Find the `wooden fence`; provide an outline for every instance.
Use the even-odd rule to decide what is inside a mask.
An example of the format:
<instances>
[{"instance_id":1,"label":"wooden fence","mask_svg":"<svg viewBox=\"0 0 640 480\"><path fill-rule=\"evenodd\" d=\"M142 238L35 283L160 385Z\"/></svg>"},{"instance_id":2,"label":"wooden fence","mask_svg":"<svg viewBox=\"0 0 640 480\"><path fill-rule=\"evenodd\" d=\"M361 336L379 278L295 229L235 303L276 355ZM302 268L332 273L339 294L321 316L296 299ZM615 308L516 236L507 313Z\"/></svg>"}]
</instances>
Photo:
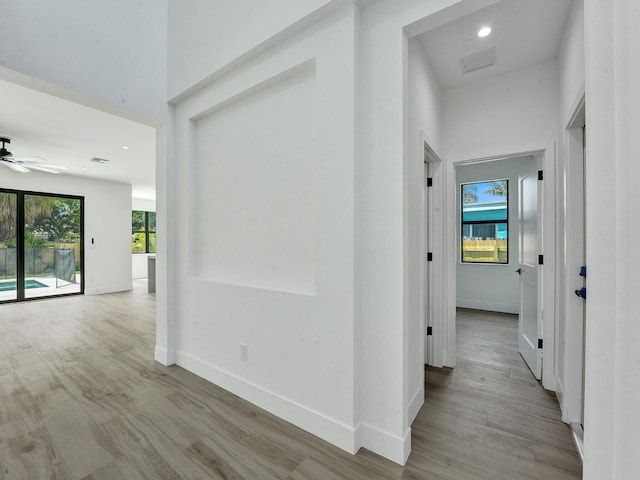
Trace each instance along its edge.
<instances>
[{"instance_id":1,"label":"wooden fence","mask_svg":"<svg viewBox=\"0 0 640 480\"><path fill-rule=\"evenodd\" d=\"M507 239L496 239L492 240L462 240L462 261L474 263L507 263Z\"/></svg>"}]
</instances>

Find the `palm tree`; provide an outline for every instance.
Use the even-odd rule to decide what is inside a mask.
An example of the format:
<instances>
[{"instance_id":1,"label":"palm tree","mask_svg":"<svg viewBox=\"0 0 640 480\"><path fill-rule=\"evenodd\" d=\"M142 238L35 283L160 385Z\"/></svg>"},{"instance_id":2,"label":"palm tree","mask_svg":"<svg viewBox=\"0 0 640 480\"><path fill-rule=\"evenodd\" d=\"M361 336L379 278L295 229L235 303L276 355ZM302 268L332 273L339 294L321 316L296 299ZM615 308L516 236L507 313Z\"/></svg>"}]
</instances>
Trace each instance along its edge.
<instances>
[{"instance_id":1,"label":"palm tree","mask_svg":"<svg viewBox=\"0 0 640 480\"><path fill-rule=\"evenodd\" d=\"M17 197L15 194L0 192L0 242L7 240L16 236L16 219ZM50 216L54 208L60 201L53 197L25 195L24 218L25 225L33 225L38 219Z\"/></svg>"},{"instance_id":2,"label":"palm tree","mask_svg":"<svg viewBox=\"0 0 640 480\"><path fill-rule=\"evenodd\" d=\"M497 197L507 197L507 184L506 180L500 180L491 182L491 186L487 190L482 193L487 194Z\"/></svg>"},{"instance_id":3,"label":"palm tree","mask_svg":"<svg viewBox=\"0 0 640 480\"><path fill-rule=\"evenodd\" d=\"M0 242L1 242L15 236L16 212L16 195L5 193L0 193Z\"/></svg>"},{"instance_id":4,"label":"palm tree","mask_svg":"<svg viewBox=\"0 0 640 480\"><path fill-rule=\"evenodd\" d=\"M477 190L477 186L472 184L462 185L463 204L474 203L478 201Z\"/></svg>"}]
</instances>

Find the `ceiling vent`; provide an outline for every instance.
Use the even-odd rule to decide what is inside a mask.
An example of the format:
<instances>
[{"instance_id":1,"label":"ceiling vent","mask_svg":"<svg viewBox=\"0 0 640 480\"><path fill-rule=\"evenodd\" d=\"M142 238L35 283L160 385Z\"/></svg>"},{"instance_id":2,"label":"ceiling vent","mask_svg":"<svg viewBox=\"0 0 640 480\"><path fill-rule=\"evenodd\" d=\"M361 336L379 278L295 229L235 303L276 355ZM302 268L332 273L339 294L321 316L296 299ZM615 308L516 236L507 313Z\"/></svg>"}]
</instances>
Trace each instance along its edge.
<instances>
[{"instance_id":1,"label":"ceiling vent","mask_svg":"<svg viewBox=\"0 0 640 480\"><path fill-rule=\"evenodd\" d=\"M109 160L107 159L95 157L91 159L91 161L97 163L101 164L105 164L109 162Z\"/></svg>"},{"instance_id":2,"label":"ceiling vent","mask_svg":"<svg viewBox=\"0 0 640 480\"><path fill-rule=\"evenodd\" d=\"M496 58L496 48L494 47L460 58L460 62L463 74L464 74L490 66L495 65L497 61Z\"/></svg>"}]
</instances>

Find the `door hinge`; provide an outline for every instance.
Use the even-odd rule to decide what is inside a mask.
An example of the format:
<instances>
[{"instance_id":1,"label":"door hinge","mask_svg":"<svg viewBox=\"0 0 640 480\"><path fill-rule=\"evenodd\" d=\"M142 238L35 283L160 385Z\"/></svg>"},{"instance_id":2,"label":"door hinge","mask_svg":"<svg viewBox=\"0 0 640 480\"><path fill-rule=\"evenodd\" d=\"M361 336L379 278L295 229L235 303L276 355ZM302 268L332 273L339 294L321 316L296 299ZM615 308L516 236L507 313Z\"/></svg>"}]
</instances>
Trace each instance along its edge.
<instances>
[{"instance_id":1,"label":"door hinge","mask_svg":"<svg viewBox=\"0 0 640 480\"><path fill-rule=\"evenodd\" d=\"M538 339L538 349L543 349L543 339Z\"/></svg>"},{"instance_id":2,"label":"door hinge","mask_svg":"<svg viewBox=\"0 0 640 480\"><path fill-rule=\"evenodd\" d=\"M544 263L544 255L540 254L538 257L538 265L543 265Z\"/></svg>"},{"instance_id":3,"label":"door hinge","mask_svg":"<svg viewBox=\"0 0 640 480\"><path fill-rule=\"evenodd\" d=\"M432 187L433 185L433 178L431 177L427 177L427 187Z\"/></svg>"},{"instance_id":4,"label":"door hinge","mask_svg":"<svg viewBox=\"0 0 640 480\"><path fill-rule=\"evenodd\" d=\"M541 181L543 180L543 170L538 170L538 180Z\"/></svg>"},{"instance_id":5,"label":"door hinge","mask_svg":"<svg viewBox=\"0 0 640 480\"><path fill-rule=\"evenodd\" d=\"M432 328L434 327L430 326L427 326L427 336L432 336Z\"/></svg>"},{"instance_id":6,"label":"door hinge","mask_svg":"<svg viewBox=\"0 0 640 480\"><path fill-rule=\"evenodd\" d=\"M427 261L433 261L433 252L427 252Z\"/></svg>"}]
</instances>

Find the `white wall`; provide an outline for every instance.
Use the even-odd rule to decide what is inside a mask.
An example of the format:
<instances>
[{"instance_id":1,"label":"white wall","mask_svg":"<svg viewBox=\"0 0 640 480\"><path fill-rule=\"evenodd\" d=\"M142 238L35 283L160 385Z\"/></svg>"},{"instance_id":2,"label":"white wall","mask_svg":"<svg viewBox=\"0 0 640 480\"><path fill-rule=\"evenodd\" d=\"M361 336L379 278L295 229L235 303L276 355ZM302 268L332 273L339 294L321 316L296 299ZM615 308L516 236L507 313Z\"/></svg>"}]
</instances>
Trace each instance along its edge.
<instances>
[{"instance_id":1,"label":"white wall","mask_svg":"<svg viewBox=\"0 0 640 480\"><path fill-rule=\"evenodd\" d=\"M409 150L407 172L407 204L405 224L409 230L406 239L409 256L416 260L406 267L407 287L405 292L411 331L420 332L409 339L409 377L408 382L409 420L413 421L424 401L424 369L423 365L425 342L425 254L426 250L425 231L425 175L424 150L421 143L425 137L428 144L438 153L441 148L441 128L442 95L440 86L433 70L426 57L422 44L415 38L408 41L407 61L408 75L408 132Z\"/></svg>"},{"instance_id":2,"label":"white wall","mask_svg":"<svg viewBox=\"0 0 640 480\"><path fill-rule=\"evenodd\" d=\"M177 363L256 404L353 453L362 445L356 416L355 359L354 198L355 9L350 4L282 42L196 90L188 90L175 105L176 156L175 247L177 322L175 333ZM183 14L170 17L170 30L177 39L193 29L191 18L204 12L185 2ZM172 58L169 69L173 81L180 80L180 58ZM206 53L217 50L216 38L200 35ZM248 359L241 359L240 343L248 346ZM191 71L188 82L197 83L202 79ZM222 25L227 20L212 15Z\"/></svg>"},{"instance_id":3,"label":"white wall","mask_svg":"<svg viewBox=\"0 0 640 480\"><path fill-rule=\"evenodd\" d=\"M640 92L637 87L640 82L640 58L636 52L640 41L640 3L635 0L585 0L585 36L586 120L588 127L586 151L587 226L588 298L586 305L586 325L585 480L605 479L628 480L637 478L640 467L640 417L636 414L640 401L640 361L638 312L640 308L640 280L637 272L638 260L634 253L637 240L640 236L640 223L632 221L640 171L637 153L640 149Z\"/></svg>"},{"instance_id":4,"label":"white wall","mask_svg":"<svg viewBox=\"0 0 640 480\"><path fill-rule=\"evenodd\" d=\"M517 153L536 144L539 149L558 136L558 69L556 59L531 67L511 72L469 85L455 88L444 91L443 137L444 149L449 160L467 160L494 156L494 152L500 151L504 154Z\"/></svg>"},{"instance_id":5,"label":"white wall","mask_svg":"<svg viewBox=\"0 0 640 480\"><path fill-rule=\"evenodd\" d=\"M45 193L51 193L84 196L84 218L85 294L91 295L128 290L132 289L131 274L131 241L130 237L131 213L131 185L92 180L78 177L32 172L25 174L3 169L0 173L0 184L4 188Z\"/></svg>"},{"instance_id":6,"label":"white wall","mask_svg":"<svg viewBox=\"0 0 640 480\"><path fill-rule=\"evenodd\" d=\"M560 125L564 129L567 125L580 97L584 94L585 75L584 14L584 0L573 0L567 21L558 55L560 95Z\"/></svg>"},{"instance_id":7,"label":"white wall","mask_svg":"<svg viewBox=\"0 0 640 480\"><path fill-rule=\"evenodd\" d=\"M560 95L560 132L558 172L558 203L557 227L558 233L558 267L556 351L557 359L557 394L565 422L580 422L582 405L583 321L584 301L574 295L573 291L580 285L578 274L579 268L584 262L584 240L582 187L584 182L581 166L568 159L574 135L579 137L575 148L580 155L582 150L582 132L568 134L566 129L584 94L585 80L584 9L584 0L573 0L558 56Z\"/></svg>"},{"instance_id":8,"label":"white wall","mask_svg":"<svg viewBox=\"0 0 640 480\"><path fill-rule=\"evenodd\" d=\"M475 164L457 166L456 171L456 184L459 199L460 184L464 183L500 179L508 179L509 196L508 201L509 216L508 229L508 265L462 264L459 257L460 225L460 205L456 211L457 226L457 238L458 259L456 268L457 298L456 306L461 307L518 314L520 302L520 284L518 275L514 271L518 268L519 258L519 230L518 207L519 190L518 177L522 172L536 169L536 159L532 156L522 157Z\"/></svg>"},{"instance_id":9,"label":"white wall","mask_svg":"<svg viewBox=\"0 0 640 480\"><path fill-rule=\"evenodd\" d=\"M362 372L358 386L360 398L377 400L360 404L360 421L374 426L379 433L370 449L403 464L410 452L411 434L409 404L409 339L418 334L411 326L408 306L404 295L409 261L407 213L408 203L404 197L410 154L406 104L408 89L404 68L407 64L407 39L404 31L417 34L492 3L486 0L463 1L447 0L410 0L401 2L386 0L374 4L361 12L358 59L359 76L358 89L358 113L359 139L356 160L357 183L356 198L356 273L359 289L359 305L360 350L357 358ZM421 20L437 12L436 16L425 23ZM443 328L439 331L446 341L447 334ZM441 357L450 356L452 352L443 351Z\"/></svg>"},{"instance_id":10,"label":"white wall","mask_svg":"<svg viewBox=\"0 0 640 480\"><path fill-rule=\"evenodd\" d=\"M307 26L322 15L317 10L332 2L328 0L280 0L276 2L257 2L253 0L234 0L232 9L226 0L174 0L169 3L169 35L168 54L169 64L174 66L169 75L169 98L174 98L217 72L222 69L229 69L251 51L254 56L256 47L263 46L262 50L277 43L288 35L282 32L294 24L298 25L297 29ZM184 30L180 25L189 25ZM299 23L307 17L304 24ZM349 3L342 1L337 3Z\"/></svg>"}]
</instances>

